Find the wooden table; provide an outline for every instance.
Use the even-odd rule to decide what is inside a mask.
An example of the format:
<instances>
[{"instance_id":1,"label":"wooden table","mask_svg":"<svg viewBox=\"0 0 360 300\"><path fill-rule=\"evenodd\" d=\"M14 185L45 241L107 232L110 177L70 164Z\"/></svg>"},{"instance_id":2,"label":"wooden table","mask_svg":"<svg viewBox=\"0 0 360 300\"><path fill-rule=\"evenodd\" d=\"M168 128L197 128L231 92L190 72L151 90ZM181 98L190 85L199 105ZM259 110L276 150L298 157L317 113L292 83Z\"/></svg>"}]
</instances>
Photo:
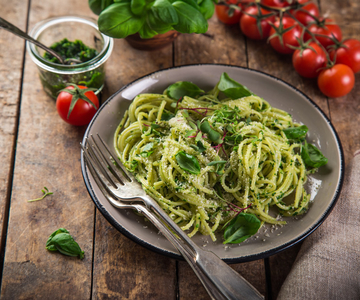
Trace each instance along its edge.
<instances>
[{"instance_id":1,"label":"wooden table","mask_svg":"<svg viewBox=\"0 0 360 300\"><path fill-rule=\"evenodd\" d=\"M206 292L187 264L149 251L125 237L112 227L96 209L85 188L80 169L80 143L86 127L75 128L65 123L58 117L54 101L47 96L42 89L35 65L26 53L24 41L4 30L0 30L0 226L1 298L7 299L208 299ZM146 52L134 50L123 40L116 40L113 53L107 65L106 86L102 96L103 101L124 85L139 77L154 71L174 66L197 63L218 63L242 66L263 71L287 81L312 98L333 122L342 142L347 164L355 150L360 148L360 132L358 125L360 110L360 74L356 74L356 86L350 94L341 98L329 99L321 94L316 85L316 81L303 79L293 69L290 56L276 54L267 43L247 40L237 26L227 27L213 17L210 21L209 36L183 34L170 46L158 52ZM81 1L0 0L0 15L23 30L31 29L36 22L51 17L69 14L93 16L85 0ZM275 299L300 247L299 245L266 259L231 266L270 299ZM341 25L344 36L360 39L360 4L358 0L318 0L322 13L329 15ZM51 253L45 250L45 244L49 234L61 227L67 228L85 251L85 259L81 260ZM42 201L28 204L27 199L38 197L44 185L55 194Z\"/></svg>"}]
</instances>

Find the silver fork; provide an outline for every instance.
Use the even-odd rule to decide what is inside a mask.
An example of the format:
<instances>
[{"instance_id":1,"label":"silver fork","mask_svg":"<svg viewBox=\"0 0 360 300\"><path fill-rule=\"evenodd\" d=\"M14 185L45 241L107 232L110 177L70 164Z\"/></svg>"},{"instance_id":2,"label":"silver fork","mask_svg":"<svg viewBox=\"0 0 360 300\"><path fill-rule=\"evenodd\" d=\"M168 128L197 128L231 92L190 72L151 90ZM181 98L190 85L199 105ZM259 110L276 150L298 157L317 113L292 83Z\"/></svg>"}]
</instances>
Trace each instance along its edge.
<instances>
[{"instance_id":1,"label":"silver fork","mask_svg":"<svg viewBox=\"0 0 360 300\"><path fill-rule=\"evenodd\" d=\"M92 140L87 139L85 145L81 145L85 157L85 161L94 179L101 189L105 196L114 207L121 208L129 208L136 209L149 219L159 230L178 250L189 264L202 283L212 299L242 299L240 300L265 299L262 295L249 283L240 275L213 253L202 249L195 244L162 209L153 198L147 195L141 186L131 174L125 169L120 161L113 155L108 147L98 135L99 144L91 134L90 139ZM135 204L136 201L141 201L145 206L141 204Z\"/></svg>"}]
</instances>

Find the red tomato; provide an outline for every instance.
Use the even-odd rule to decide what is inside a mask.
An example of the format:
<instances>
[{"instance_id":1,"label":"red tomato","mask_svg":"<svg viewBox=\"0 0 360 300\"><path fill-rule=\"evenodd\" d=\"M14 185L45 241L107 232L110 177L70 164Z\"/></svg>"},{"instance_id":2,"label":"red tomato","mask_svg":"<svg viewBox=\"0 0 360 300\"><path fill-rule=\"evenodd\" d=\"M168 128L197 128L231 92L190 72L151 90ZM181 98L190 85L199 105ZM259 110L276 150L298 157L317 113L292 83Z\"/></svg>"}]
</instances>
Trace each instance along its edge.
<instances>
[{"instance_id":1,"label":"red tomato","mask_svg":"<svg viewBox=\"0 0 360 300\"><path fill-rule=\"evenodd\" d=\"M299 50L295 50L293 54L292 59L293 65L296 71L302 76L308 78L313 78L317 77L320 72L322 68L326 66L326 55L323 49L318 45L314 42L309 43L309 48L304 49L303 51Z\"/></svg>"},{"instance_id":2,"label":"red tomato","mask_svg":"<svg viewBox=\"0 0 360 300\"><path fill-rule=\"evenodd\" d=\"M270 40L269 40L271 45L277 52L285 54L289 54L294 52L294 50L287 46L289 45L296 47L300 45L296 38L300 39L302 30L300 26L292 18L288 17L283 17L282 21L283 29L286 29L293 26L291 29L283 33L279 33L282 37L282 44L279 37L273 34L276 34L276 30L272 27L270 31ZM275 28L279 28L280 24L280 20L277 20L274 24Z\"/></svg>"},{"instance_id":3,"label":"red tomato","mask_svg":"<svg viewBox=\"0 0 360 300\"><path fill-rule=\"evenodd\" d=\"M304 25L306 25L312 22L314 22L314 18L312 16L316 17L317 19L319 16L319 11L318 7L315 3L311 2L308 1L310 0L299 0L297 1L301 4L310 2L299 9L291 12L298 21Z\"/></svg>"},{"instance_id":4,"label":"red tomato","mask_svg":"<svg viewBox=\"0 0 360 300\"><path fill-rule=\"evenodd\" d=\"M87 125L91 120L99 107L99 101L97 97L93 91L81 92L81 89L88 89L84 86L77 86L78 88L72 86L68 86L65 90L75 90L70 93L63 90L59 94L56 101L56 107L59 114L62 119L68 123L77 126ZM68 117L70 105L73 99L73 96L75 100L78 99L69 116ZM96 108L89 103L84 100L84 94L96 107ZM75 92L74 96L71 94Z\"/></svg>"},{"instance_id":5,"label":"red tomato","mask_svg":"<svg viewBox=\"0 0 360 300\"><path fill-rule=\"evenodd\" d=\"M328 69L323 70L319 75L318 80L318 86L322 93L329 97L334 98L343 96L349 93L352 89L355 81L355 77L353 72L350 67L343 64L337 64L332 67Z\"/></svg>"},{"instance_id":6,"label":"red tomato","mask_svg":"<svg viewBox=\"0 0 360 300\"><path fill-rule=\"evenodd\" d=\"M326 48L329 46L334 44L334 42L330 39L335 37L337 40L341 41L342 37L342 33L340 27L334 23L334 21L328 18L324 19L321 19L319 23L310 24L308 28L315 36L317 40ZM311 37L307 32L305 35L305 40L309 40ZM324 35L328 37L319 36L316 36L317 35Z\"/></svg>"},{"instance_id":7,"label":"red tomato","mask_svg":"<svg viewBox=\"0 0 360 300\"><path fill-rule=\"evenodd\" d=\"M348 39L341 43L340 47L334 50L334 49L329 52L331 60L333 60L336 53L336 64L344 64L348 66L352 69L354 73L356 73L360 71L360 41L355 39Z\"/></svg>"},{"instance_id":8,"label":"red tomato","mask_svg":"<svg viewBox=\"0 0 360 300\"><path fill-rule=\"evenodd\" d=\"M229 6L223 5L216 5L215 8L215 12L218 19L223 23L229 25L231 25L239 23L240 19L243 14L242 11L246 8L248 4L254 2L255 0L245 0L240 3L236 3L239 1L235 0L229 0L225 2L228 4L238 5L237 6L242 9L240 10L234 10L236 9L230 10ZM229 16L229 13L231 13L231 16Z\"/></svg>"},{"instance_id":9,"label":"red tomato","mask_svg":"<svg viewBox=\"0 0 360 300\"><path fill-rule=\"evenodd\" d=\"M240 27L242 31L248 38L259 40L268 37L271 27L270 22L274 21L274 16L266 17L270 12L261 8L260 10L262 15L260 23L262 34L259 31L257 23L257 19L253 16L247 15L248 14L259 16L259 12L258 8L254 6L251 6L244 10L247 14L244 13L240 20Z\"/></svg>"},{"instance_id":10,"label":"red tomato","mask_svg":"<svg viewBox=\"0 0 360 300\"><path fill-rule=\"evenodd\" d=\"M267 6L274 7L284 7L289 6L289 3L285 0L261 0L261 3Z\"/></svg>"}]
</instances>

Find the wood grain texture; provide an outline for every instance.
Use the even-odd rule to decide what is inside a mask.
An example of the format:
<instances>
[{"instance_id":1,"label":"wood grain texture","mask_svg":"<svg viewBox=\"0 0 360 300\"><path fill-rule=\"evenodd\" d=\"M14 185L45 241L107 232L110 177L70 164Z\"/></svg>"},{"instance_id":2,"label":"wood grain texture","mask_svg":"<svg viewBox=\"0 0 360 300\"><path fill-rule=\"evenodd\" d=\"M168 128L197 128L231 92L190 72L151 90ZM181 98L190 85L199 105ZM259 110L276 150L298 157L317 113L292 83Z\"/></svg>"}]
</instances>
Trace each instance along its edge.
<instances>
[{"instance_id":1,"label":"wood grain texture","mask_svg":"<svg viewBox=\"0 0 360 300\"><path fill-rule=\"evenodd\" d=\"M121 234L106 221L99 211L96 211L96 224L93 281L93 299L176 299L176 261L172 259L155 253L133 242ZM170 67L172 63L172 45L156 52L149 52L136 50L130 47L125 40L115 40L114 51L107 64L106 85L103 95L103 101L124 85L142 76L157 70Z\"/></svg>"},{"instance_id":2,"label":"wood grain texture","mask_svg":"<svg viewBox=\"0 0 360 300\"><path fill-rule=\"evenodd\" d=\"M18 115L18 111L20 96L23 56L25 49L25 42L18 37L3 29L0 29L0 148L0 166L0 235L3 233L3 225L8 203L10 197L11 187L9 186L11 181L14 152ZM27 1L23 1L17 0L10 2L4 0L0 0L0 4L2 16L6 16L7 20L11 22L22 30L26 30L27 14ZM3 238L0 236L0 242L3 243ZM2 250L3 245L1 244L0 247Z\"/></svg>"},{"instance_id":3,"label":"wood grain texture","mask_svg":"<svg viewBox=\"0 0 360 300\"><path fill-rule=\"evenodd\" d=\"M89 198L84 185L80 169L80 151L79 144L85 131L84 127L78 128L68 125L59 118L55 106L55 102L46 95L42 89L35 64L26 56L20 115L19 133L16 148L16 156L8 233L6 243L6 250L1 293L1 299L89 299L91 286L92 253L94 220L94 207ZM51 16L67 14L70 6L76 11L90 15L90 10L81 3L68 0L59 2L31 0L30 29L37 22ZM58 253L50 253L44 248L49 234L61 227L67 228L85 252L85 260L64 256ZM41 190L45 185L54 194L41 201L28 203L28 199L37 198L42 195Z\"/></svg>"},{"instance_id":4,"label":"wood grain texture","mask_svg":"<svg viewBox=\"0 0 360 300\"><path fill-rule=\"evenodd\" d=\"M240 34L240 30L237 25L231 26L227 26L218 21L214 15L209 21L209 25L208 36L200 35L181 35L175 42L175 65L181 65L201 63L214 63L236 65L246 67L247 63L246 46L244 37ZM179 263L179 299L190 299L191 296L194 299L208 299L206 292L199 281L193 273L190 267L185 263ZM264 295L266 291L266 281L264 263L262 259L255 262L231 265L233 268L241 274Z\"/></svg>"}]
</instances>

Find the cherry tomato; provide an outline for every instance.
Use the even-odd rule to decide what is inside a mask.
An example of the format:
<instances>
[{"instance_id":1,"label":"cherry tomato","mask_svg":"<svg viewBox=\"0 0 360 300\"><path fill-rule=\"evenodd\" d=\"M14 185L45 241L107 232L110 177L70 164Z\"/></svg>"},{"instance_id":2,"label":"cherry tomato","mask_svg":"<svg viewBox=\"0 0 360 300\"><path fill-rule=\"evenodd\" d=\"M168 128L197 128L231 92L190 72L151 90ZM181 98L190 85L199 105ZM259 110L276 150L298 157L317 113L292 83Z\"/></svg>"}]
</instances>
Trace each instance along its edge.
<instances>
[{"instance_id":1,"label":"cherry tomato","mask_svg":"<svg viewBox=\"0 0 360 300\"><path fill-rule=\"evenodd\" d=\"M349 93L352 89L355 81L355 77L353 72L349 66L342 64L337 64L332 67L324 70L320 72L318 79L318 86L322 93L329 97L334 98L343 96Z\"/></svg>"},{"instance_id":2,"label":"cherry tomato","mask_svg":"<svg viewBox=\"0 0 360 300\"><path fill-rule=\"evenodd\" d=\"M316 78L321 71L321 68L324 68L326 65L326 55L323 49L318 45L314 42L309 43L309 48L302 50L296 50L293 54L292 59L293 65L296 71L302 76L308 78Z\"/></svg>"},{"instance_id":3,"label":"cherry tomato","mask_svg":"<svg viewBox=\"0 0 360 300\"><path fill-rule=\"evenodd\" d=\"M274 18L273 16L265 17L270 14L270 12L261 8L260 10L262 15L260 23L262 34L259 31L257 23L257 19L253 16L247 15L248 14L259 16L259 12L258 8L254 6L249 7L245 9L246 14L243 14L240 20L240 27L243 33L248 37L252 39L260 40L268 37L270 32L271 26L268 22L273 22Z\"/></svg>"},{"instance_id":4,"label":"cherry tomato","mask_svg":"<svg viewBox=\"0 0 360 300\"><path fill-rule=\"evenodd\" d=\"M88 89L84 86L69 86L62 90L59 94L56 101L56 107L59 114L62 119L66 122L73 125L78 126L87 125L91 120L99 107L99 101L97 97L93 91L89 91L83 92L82 89ZM76 103L69 115L69 111L71 103L73 99ZM82 100L87 97L95 106L95 107L89 103L84 100ZM70 92L65 91L69 90Z\"/></svg>"},{"instance_id":5,"label":"cherry tomato","mask_svg":"<svg viewBox=\"0 0 360 300\"><path fill-rule=\"evenodd\" d=\"M319 10L318 6L314 3L308 1L310 0L298 0L299 3L302 4L309 2L309 3L305 5L299 9L291 12L298 21L304 25L306 25L312 22L315 20L312 16L316 17L317 19L319 16Z\"/></svg>"},{"instance_id":6,"label":"cherry tomato","mask_svg":"<svg viewBox=\"0 0 360 300\"><path fill-rule=\"evenodd\" d=\"M242 14L243 13L239 10L232 9L232 11L228 6L224 5L216 5L215 8L215 12L218 19L223 23L230 25L238 23ZM236 4L236 2L234 1L228 1L225 3L230 4ZM230 11L232 14L230 17Z\"/></svg>"},{"instance_id":7,"label":"cherry tomato","mask_svg":"<svg viewBox=\"0 0 360 300\"><path fill-rule=\"evenodd\" d=\"M354 73L356 73L360 71L360 41L355 39L348 39L341 43L341 44L339 48L331 50L329 54L330 54L331 61L332 60L333 60L336 53L336 63L339 64L344 64L348 66L352 69Z\"/></svg>"},{"instance_id":8,"label":"cherry tomato","mask_svg":"<svg viewBox=\"0 0 360 300\"><path fill-rule=\"evenodd\" d=\"M261 0L261 3L267 6L274 7L284 7L289 6L289 3L285 0Z\"/></svg>"},{"instance_id":9,"label":"cherry tomato","mask_svg":"<svg viewBox=\"0 0 360 300\"><path fill-rule=\"evenodd\" d=\"M328 18L325 19L320 19L320 21L318 24L314 23L315 24L310 24L308 28L310 32L312 32L315 36L317 40L326 48L329 46L334 44L333 40L330 39L335 37L338 41L341 41L342 37L342 33L340 27L334 23L334 21ZM305 40L309 40L311 37L307 32L305 35ZM316 36L317 35L324 35L328 37L319 36Z\"/></svg>"},{"instance_id":10,"label":"cherry tomato","mask_svg":"<svg viewBox=\"0 0 360 300\"><path fill-rule=\"evenodd\" d=\"M279 37L273 34L276 34L276 30L272 27L270 31L270 41L269 39L271 45L277 52L285 54L289 54L294 52L294 49L288 47L289 45L297 47L299 44L297 38L300 39L302 30L300 26L292 18L288 17L283 17L282 20L283 29L286 29L292 27L291 29L283 33L279 33L282 37L282 44ZM280 20L277 20L274 24L275 28L279 28L280 24Z\"/></svg>"}]
</instances>

